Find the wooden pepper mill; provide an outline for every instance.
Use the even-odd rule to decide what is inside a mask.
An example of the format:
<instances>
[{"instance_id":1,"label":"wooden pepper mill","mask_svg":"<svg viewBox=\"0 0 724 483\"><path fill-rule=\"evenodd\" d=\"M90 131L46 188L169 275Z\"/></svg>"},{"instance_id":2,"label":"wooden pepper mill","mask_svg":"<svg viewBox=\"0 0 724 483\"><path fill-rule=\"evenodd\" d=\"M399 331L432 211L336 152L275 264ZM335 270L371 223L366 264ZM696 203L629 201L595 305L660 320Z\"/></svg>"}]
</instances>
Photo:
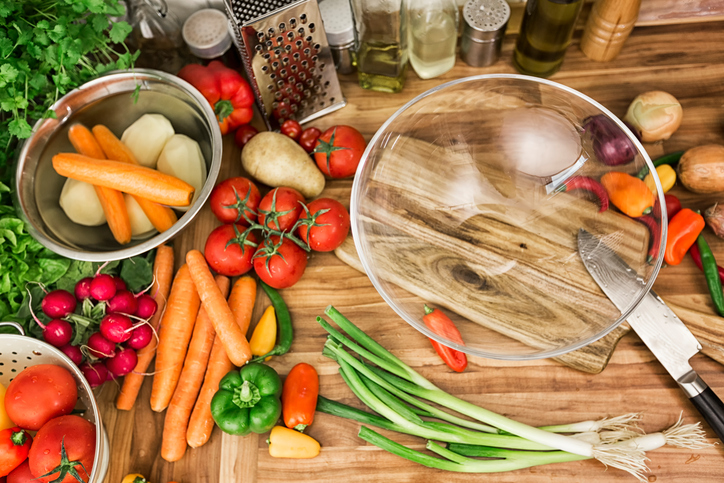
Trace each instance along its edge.
<instances>
[{"instance_id":1,"label":"wooden pepper mill","mask_svg":"<svg viewBox=\"0 0 724 483\"><path fill-rule=\"evenodd\" d=\"M615 58L622 48L624 43L632 31L639 12L641 0L597 0L592 7L580 44L580 48L587 57L595 61L609 61Z\"/></svg>"}]
</instances>

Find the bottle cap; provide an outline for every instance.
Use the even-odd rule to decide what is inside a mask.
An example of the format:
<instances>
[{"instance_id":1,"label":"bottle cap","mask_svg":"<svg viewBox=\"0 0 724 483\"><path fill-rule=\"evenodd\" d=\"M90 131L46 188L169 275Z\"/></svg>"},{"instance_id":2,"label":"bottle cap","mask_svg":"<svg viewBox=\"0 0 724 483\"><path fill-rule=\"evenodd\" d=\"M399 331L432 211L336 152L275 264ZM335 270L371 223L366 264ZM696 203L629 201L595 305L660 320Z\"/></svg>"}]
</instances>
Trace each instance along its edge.
<instances>
[{"instance_id":1,"label":"bottle cap","mask_svg":"<svg viewBox=\"0 0 724 483\"><path fill-rule=\"evenodd\" d=\"M229 31L229 23L228 19L224 13L215 9L203 9L194 13L185 21L182 31L183 38L192 54L200 58L207 59L212 59L223 55L230 47L232 43L232 39Z\"/></svg>"},{"instance_id":2,"label":"bottle cap","mask_svg":"<svg viewBox=\"0 0 724 483\"><path fill-rule=\"evenodd\" d=\"M332 46L343 46L355 41L355 36L353 18L349 0L324 0L319 2L319 8L322 18L328 42Z\"/></svg>"}]
</instances>

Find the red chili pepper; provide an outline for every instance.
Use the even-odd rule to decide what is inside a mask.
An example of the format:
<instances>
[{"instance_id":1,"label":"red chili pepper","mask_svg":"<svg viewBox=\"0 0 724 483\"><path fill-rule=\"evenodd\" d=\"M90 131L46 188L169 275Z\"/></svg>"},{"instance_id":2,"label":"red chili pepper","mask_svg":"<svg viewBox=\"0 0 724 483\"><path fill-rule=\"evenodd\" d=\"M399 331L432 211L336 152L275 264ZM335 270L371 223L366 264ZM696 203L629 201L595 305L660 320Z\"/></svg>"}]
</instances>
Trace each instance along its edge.
<instances>
[{"instance_id":1,"label":"red chili pepper","mask_svg":"<svg viewBox=\"0 0 724 483\"><path fill-rule=\"evenodd\" d=\"M459 331L452 321L439 309L432 309L425 304L425 315L423 320L427 327L435 333L460 345L465 345ZM434 348L443 361L453 370L457 372L463 372L467 366L467 358L464 352L453 349L430 338L430 340Z\"/></svg>"},{"instance_id":2,"label":"red chili pepper","mask_svg":"<svg viewBox=\"0 0 724 483\"><path fill-rule=\"evenodd\" d=\"M703 266L700 251L696 243L691 246L689 253L697 267L703 272ZM719 276L724 284L724 268L717 265Z\"/></svg>"},{"instance_id":3,"label":"red chili pepper","mask_svg":"<svg viewBox=\"0 0 724 483\"><path fill-rule=\"evenodd\" d=\"M659 225L654 217L650 215L645 215L645 216L634 218L637 221L645 225L649 229L650 237L650 246L647 258L647 263L652 264L653 260L657 257L660 249L661 234L661 230Z\"/></svg>"},{"instance_id":4,"label":"red chili pepper","mask_svg":"<svg viewBox=\"0 0 724 483\"><path fill-rule=\"evenodd\" d=\"M680 210L669 222L666 247L665 252L665 262L669 265L678 265L694 243L705 226L704 218L699 214L687 208Z\"/></svg>"},{"instance_id":5,"label":"red chili pepper","mask_svg":"<svg viewBox=\"0 0 724 483\"><path fill-rule=\"evenodd\" d=\"M284 381L282 394L283 418L285 424L288 428L302 431L313 422L319 391L319 380L317 372L311 365L304 363L299 363L293 367Z\"/></svg>"},{"instance_id":6,"label":"red chili pepper","mask_svg":"<svg viewBox=\"0 0 724 483\"><path fill-rule=\"evenodd\" d=\"M575 176L570 178L569 178L560 186L555 190L558 192L563 192L572 191L578 189L589 191L597 197L600 204L599 212L603 212L607 210L609 206L609 198L607 193L603 186L597 181L592 178L584 176Z\"/></svg>"},{"instance_id":7,"label":"red chili pepper","mask_svg":"<svg viewBox=\"0 0 724 483\"><path fill-rule=\"evenodd\" d=\"M177 75L199 90L211 105L217 117L222 135L235 130L240 126L249 123L253 116L252 106L254 101L254 97L249 85L243 77L236 71L227 67L219 61L211 61L207 67L197 64L190 64L181 69Z\"/></svg>"}]
</instances>

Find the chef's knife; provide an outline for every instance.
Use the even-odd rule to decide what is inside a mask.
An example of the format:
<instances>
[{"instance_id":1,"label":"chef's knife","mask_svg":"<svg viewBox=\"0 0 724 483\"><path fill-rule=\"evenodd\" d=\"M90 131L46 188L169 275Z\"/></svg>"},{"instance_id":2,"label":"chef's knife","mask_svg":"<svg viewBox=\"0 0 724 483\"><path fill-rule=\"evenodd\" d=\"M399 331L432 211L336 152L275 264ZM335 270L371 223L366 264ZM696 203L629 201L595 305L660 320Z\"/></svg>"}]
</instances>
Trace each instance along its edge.
<instances>
[{"instance_id":1,"label":"chef's knife","mask_svg":"<svg viewBox=\"0 0 724 483\"><path fill-rule=\"evenodd\" d=\"M676 315L653 290L650 290L636 309L632 312L627 321L668 372L673 377L721 440L724 441L724 404L689 365L689 359L701 350L701 346L694 336ZM584 229L580 229L578 235L578 250L586 269L616 307L621 311L628 310L632 297L644 290L645 284L644 279L602 241Z\"/></svg>"}]
</instances>

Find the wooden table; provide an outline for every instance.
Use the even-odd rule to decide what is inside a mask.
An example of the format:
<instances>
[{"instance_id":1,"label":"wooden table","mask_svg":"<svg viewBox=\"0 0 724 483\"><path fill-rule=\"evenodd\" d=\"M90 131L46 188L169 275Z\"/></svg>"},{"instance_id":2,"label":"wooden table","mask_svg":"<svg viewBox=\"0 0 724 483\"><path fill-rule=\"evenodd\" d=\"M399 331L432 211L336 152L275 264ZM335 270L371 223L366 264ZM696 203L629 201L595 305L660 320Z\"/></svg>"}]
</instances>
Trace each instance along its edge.
<instances>
[{"instance_id":1,"label":"wooden table","mask_svg":"<svg viewBox=\"0 0 724 483\"><path fill-rule=\"evenodd\" d=\"M320 355L326 334L314 320L331 303L403 360L444 389L501 414L535 425L563 423L637 411L644 412L642 426L648 433L672 426L681 411L687 424L701 419L673 380L632 331L622 339L607 368L598 375L585 374L548 360L509 363L472 357L466 373L453 374L441 362L425 337L406 324L388 307L365 276L340 262L334 255L314 253L302 281L282 293L290 307L296 332L291 352L270 362L283 375L299 361L314 364L321 376L321 393L329 398L360 406L337 372L336 364ZM151 412L149 402L151 381L149 377L132 412L117 412L113 405L117 387L107 384L101 397L101 409L113 450L107 482L118 483L127 472L142 472L155 483L299 482L384 482L467 481L510 482L635 481L629 474L589 461L552 465L498 475L459 475L424 468L363 443L356 435L360 424L319 413L307 432L323 444L322 454L314 460L280 460L269 457L264 436L231 437L216 430L207 446L187 452L183 460L171 465L160 458L160 446L164 415ZM653 156L706 143L724 143L724 22L636 28L617 60L598 64L585 58L577 46L578 37L568 51L562 69L552 79L585 93L621 117L635 94L659 88L679 98L685 112L682 126L669 141L647 147ZM354 125L369 139L388 117L413 97L443 82L470 75L515 71L510 63L515 38L506 37L501 60L490 68L472 68L459 61L452 71L437 79L422 81L410 70L404 92L393 95L361 90L352 75L341 79L348 104L345 108L314 123L323 129L337 123ZM724 450L722 445L699 451L667 447L650 453L650 482L724 482ZM662 270L655 285L656 292L681 305L712 312L704 279L688 258L680 265ZM217 222L207 208L175 242L178 260L190 248L203 248L206 237ZM717 394L724 398L724 367L699 354L690 362ZM241 173L238 149L226 138L221 179ZM720 196L698 197L677 187L673 191L687 207L702 209L724 198ZM331 181L323 194L348 202L352 180ZM394 434L395 440L423 449L424 440ZM724 261L724 242L710 234L714 250ZM261 293L254 312L256 321L269 301ZM710 441L717 441L708 426Z\"/></svg>"}]
</instances>

